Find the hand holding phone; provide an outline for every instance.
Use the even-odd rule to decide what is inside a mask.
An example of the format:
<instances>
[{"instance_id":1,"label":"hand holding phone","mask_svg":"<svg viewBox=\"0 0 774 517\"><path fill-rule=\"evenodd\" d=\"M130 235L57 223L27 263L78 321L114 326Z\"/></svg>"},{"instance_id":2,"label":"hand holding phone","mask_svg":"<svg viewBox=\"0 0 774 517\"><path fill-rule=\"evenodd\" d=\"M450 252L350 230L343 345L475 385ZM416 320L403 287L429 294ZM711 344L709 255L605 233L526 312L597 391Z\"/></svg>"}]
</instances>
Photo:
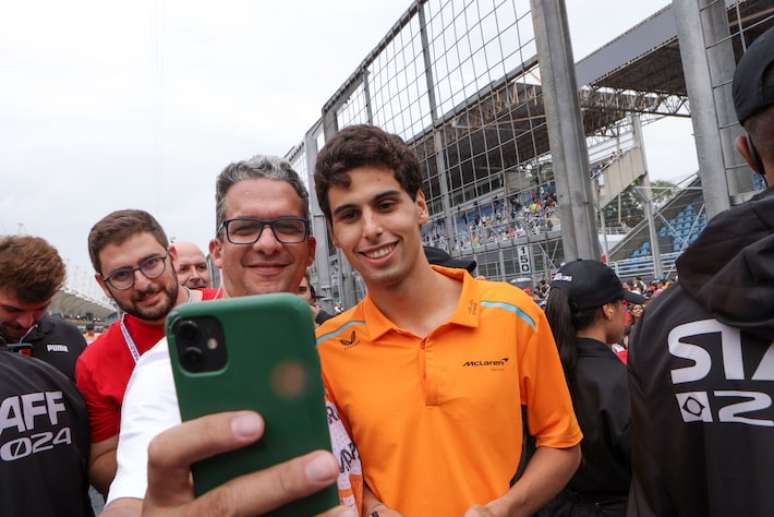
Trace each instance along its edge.
<instances>
[{"instance_id":1,"label":"hand holding phone","mask_svg":"<svg viewBox=\"0 0 774 517\"><path fill-rule=\"evenodd\" d=\"M214 413L248 409L260 413L265 423L265 430L261 440L244 448L205 459L192 465L195 493L200 495L239 476L268 468L319 449L331 450L311 313L304 300L289 294L271 294L183 305L174 309L167 319L168 344L182 420L187 421ZM325 490L277 509L271 515L284 516L315 515L338 505L337 488L333 485Z\"/></svg>"}]
</instances>

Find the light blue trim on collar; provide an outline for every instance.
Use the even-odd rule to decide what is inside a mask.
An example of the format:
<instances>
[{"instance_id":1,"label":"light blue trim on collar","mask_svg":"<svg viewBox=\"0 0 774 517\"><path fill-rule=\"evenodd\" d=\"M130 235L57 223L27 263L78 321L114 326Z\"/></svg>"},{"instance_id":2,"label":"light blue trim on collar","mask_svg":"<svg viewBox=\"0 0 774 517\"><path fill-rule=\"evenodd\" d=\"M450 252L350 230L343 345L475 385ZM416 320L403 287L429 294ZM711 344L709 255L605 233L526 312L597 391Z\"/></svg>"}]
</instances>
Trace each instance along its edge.
<instances>
[{"instance_id":1,"label":"light blue trim on collar","mask_svg":"<svg viewBox=\"0 0 774 517\"><path fill-rule=\"evenodd\" d=\"M365 325L365 321L357 320L352 320L343 325L337 329L331 332L325 334L316 339L316 345L318 345L322 342L333 338L337 336L352 326L357 325Z\"/></svg>"},{"instance_id":2,"label":"light blue trim on collar","mask_svg":"<svg viewBox=\"0 0 774 517\"><path fill-rule=\"evenodd\" d=\"M481 301L480 304L482 307L493 308L500 308L514 313L522 319L534 330L536 326L534 319L517 306L507 303L503 302L485 301Z\"/></svg>"}]
</instances>

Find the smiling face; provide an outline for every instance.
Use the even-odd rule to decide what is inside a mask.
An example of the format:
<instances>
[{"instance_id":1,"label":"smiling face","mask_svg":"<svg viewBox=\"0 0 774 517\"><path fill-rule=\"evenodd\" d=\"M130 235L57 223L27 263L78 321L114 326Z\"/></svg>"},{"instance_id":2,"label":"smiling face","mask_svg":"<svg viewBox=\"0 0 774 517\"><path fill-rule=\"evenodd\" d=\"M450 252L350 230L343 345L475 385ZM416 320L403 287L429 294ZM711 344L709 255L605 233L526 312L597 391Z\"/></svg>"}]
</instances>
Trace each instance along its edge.
<instances>
[{"instance_id":1,"label":"smiling face","mask_svg":"<svg viewBox=\"0 0 774 517\"><path fill-rule=\"evenodd\" d=\"M225 291L232 297L279 292L295 293L304 275L306 268L314 261L315 241L311 234L304 242L289 244L278 241L269 226L265 226L259 239L254 244L232 244L223 230L210 244L210 251L216 265L222 269ZM301 199L292 186L285 181L265 178L255 178L241 181L230 187L224 198L225 220L241 217L250 217L265 220L270 220L285 217L305 217Z\"/></svg>"},{"instance_id":2,"label":"smiling face","mask_svg":"<svg viewBox=\"0 0 774 517\"><path fill-rule=\"evenodd\" d=\"M175 262L175 268L180 285L192 288L205 288L210 287L211 282L207 262L205 256L195 244L181 241L172 245L177 252L177 256Z\"/></svg>"},{"instance_id":3,"label":"smiling face","mask_svg":"<svg viewBox=\"0 0 774 517\"><path fill-rule=\"evenodd\" d=\"M172 263L174 259L174 251L165 249L150 232L141 232L131 236L119 244L107 244L99 253L99 263L102 274L96 274L96 279L108 296L114 299L120 308L129 314L147 321L156 321L163 320L176 303L178 292L178 284ZM104 280L117 270L128 267L135 268L152 257L164 257L164 270L158 277L149 279L141 271L134 271L134 285L127 289L116 289Z\"/></svg>"},{"instance_id":4,"label":"smiling face","mask_svg":"<svg viewBox=\"0 0 774 517\"><path fill-rule=\"evenodd\" d=\"M424 258L419 227L429 219L424 196L420 190L414 202L395 178L393 171L385 167L364 166L349 170L350 186L332 185L328 191L328 200L331 212L331 226L334 243L343 251L350 263L362 277L369 289L397 287L408 278Z\"/></svg>"}]
</instances>

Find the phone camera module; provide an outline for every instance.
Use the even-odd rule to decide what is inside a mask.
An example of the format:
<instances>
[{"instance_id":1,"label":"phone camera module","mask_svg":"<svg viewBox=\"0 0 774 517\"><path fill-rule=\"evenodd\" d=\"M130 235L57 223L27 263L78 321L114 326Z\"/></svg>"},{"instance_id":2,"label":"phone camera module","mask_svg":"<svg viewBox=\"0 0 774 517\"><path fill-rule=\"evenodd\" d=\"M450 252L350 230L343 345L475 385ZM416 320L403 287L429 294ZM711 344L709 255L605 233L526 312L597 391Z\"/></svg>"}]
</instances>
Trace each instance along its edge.
<instances>
[{"instance_id":1,"label":"phone camera module","mask_svg":"<svg viewBox=\"0 0 774 517\"><path fill-rule=\"evenodd\" d=\"M216 318L206 315L201 316L190 316L182 318L173 325L174 345L177 351L177 356L181 367L188 372L199 374L220 370L225 367L227 360L227 346L222 325Z\"/></svg>"},{"instance_id":2,"label":"phone camera module","mask_svg":"<svg viewBox=\"0 0 774 517\"><path fill-rule=\"evenodd\" d=\"M179 337L186 341L192 342L196 340L200 333L199 327L196 322L190 320L186 320L181 322L178 326L177 333Z\"/></svg>"},{"instance_id":3,"label":"phone camera module","mask_svg":"<svg viewBox=\"0 0 774 517\"><path fill-rule=\"evenodd\" d=\"M197 372L201 371L204 365L204 354L201 349L194 346L189 346L184 349L182 356L182 361L188 371Z\"/></svg>"}]
</instances>

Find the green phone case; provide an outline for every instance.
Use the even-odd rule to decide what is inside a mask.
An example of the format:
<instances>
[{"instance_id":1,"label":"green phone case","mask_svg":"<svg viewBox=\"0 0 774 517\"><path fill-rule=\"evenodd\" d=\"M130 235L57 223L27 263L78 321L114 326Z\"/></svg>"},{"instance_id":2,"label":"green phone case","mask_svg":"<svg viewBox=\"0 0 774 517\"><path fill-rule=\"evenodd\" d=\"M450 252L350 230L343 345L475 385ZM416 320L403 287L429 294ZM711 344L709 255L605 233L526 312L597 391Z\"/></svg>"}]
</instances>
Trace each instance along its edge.
<instances>
[{"instance_id":1,"label":"green phone case","mask_svg":"<svg viewBox=\"0 0 774 517\"><path fill-rule=\"evenodd\" d=\"M182 421L217 412L250 409L261 413L266 424L263 437L255 444L196 463L192 468L195 490L199 495L235 477L262 469L318 449L331 449L318 356L315 346L314 327L310 309L304 301L290 294L269 294L176 306L167 319L166 330ZM216 318L222 326L227 355L225 366L219 371L192 373L182 367L176 345L175 324L178 320L207 316ZM335 484L318 493L280 508L269 514L275 516L306 516L323 512L338 504L338 493Z\"/></svg>"}]
</instances>

